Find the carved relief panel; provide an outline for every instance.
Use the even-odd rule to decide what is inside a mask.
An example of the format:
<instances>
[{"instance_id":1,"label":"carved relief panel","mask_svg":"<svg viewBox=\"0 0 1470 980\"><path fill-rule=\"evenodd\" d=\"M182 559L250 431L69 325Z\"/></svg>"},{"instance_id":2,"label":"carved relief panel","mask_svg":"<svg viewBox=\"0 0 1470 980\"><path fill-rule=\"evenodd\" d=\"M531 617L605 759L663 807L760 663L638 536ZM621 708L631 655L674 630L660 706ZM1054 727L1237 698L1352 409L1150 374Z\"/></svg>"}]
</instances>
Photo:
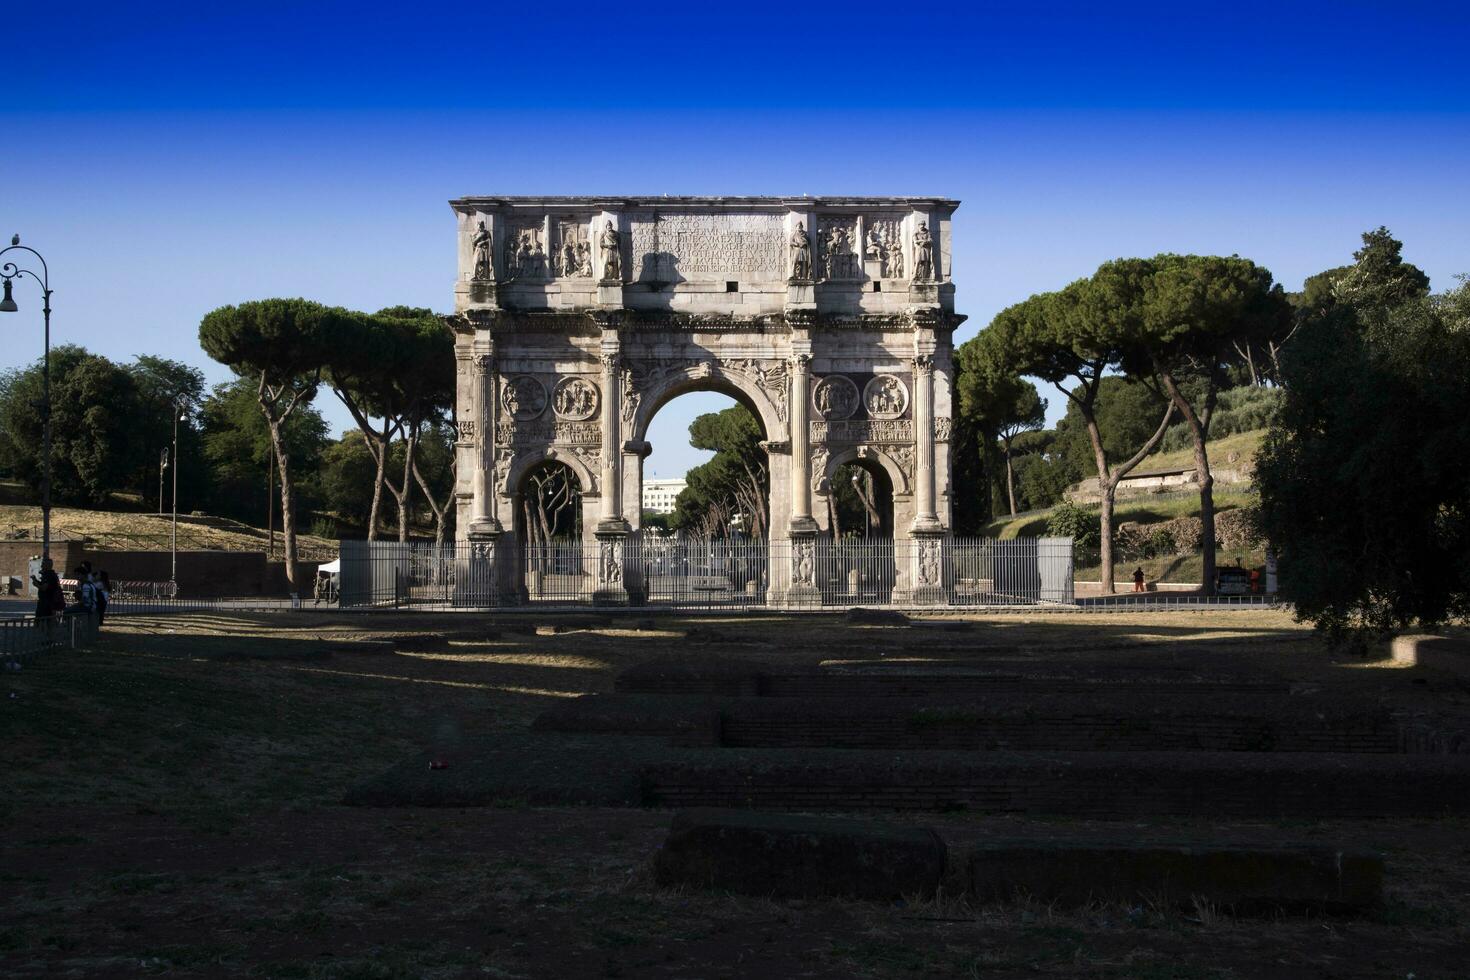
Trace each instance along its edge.
<instances>
[{"instance_id":1,"label":"carved relief panel","mask_svg":"<svg viewBox=\"0 0 1470 980\"><path fill-rule=\"evenodd\" d=\"M858 406L859 398L856 386L850 379L843 375L830 375L817 381L812 390L812 408L818 418L829 420L845 419L852 415Z\"/></svg>"},{"instance_id":2,"label":"carved relief panel","mask_svg":"<svg viewBox=\"0 0 1470 980\"><path fill-rule=\"evenodd\" d=\"M543 234L542 222L520 222L509 226L504 241L504 266L506 279L544 279L550 275L549 256Z\"/></svg>"},{"instance_id":3,"label":"carved relief panel","mask_svg":"<svg viewBox=\"0 0 1470 980\"><path fill-rule=\"evenodd\" d=\"M902 380L892 374L880 374L872 378L865 386L863 400L868 416L873 419L892 419L900 417L908 407L908 391Z\"/></svg>"},{"instance_id":4,"label":"carved relief panel","mask_svg":"<svg viewBox=\"0 0 1470 980\"><path fill-rule=\"evenodd\" d=\"M564 379L557 384L553 398L553 410L558 419L573 421L582 421L590 418L597 413L599 396L597 387L585 379L573 377Z\"/></svg>"},{"instance_id":5,"label":"carved relief panel","mask_svg":"<svg viewBox=\"0 0 1470 980\"><path fill-rule=\"evenodd\" d=\"M528 375L520 375L503 380L501 391L501 405L507 417L517 421L523 421L538 418L544 411L547 401L546 389L538 379Z\"/></svg>"},{"instance_id":6,"label":"carved relief panel","mask_svg":"<svg viewBox=\"0 0 1470 980\"><path fill-rule=\"evenodd\" d=\"M565 219L557 222L557 237L556 252L553 263L555 275L560 278L591 278L593 274L593 263L592 250L588 235L588 225L585 220Z\"/></svg>"},{"instance_id":7,"label":"carved relief panel","mask_svg":"<svg viewBox=\"0 0 1470 980\"><path fill-rule=\"evenodd\" d=\"M889 217L867 218L866 225L864 256L865 262L871 263L877 267L879 276L888 279L896 279L905 277L901 222L898 218Z\"/></svg>"},{"instance_id":8,"label":"carved relief panel","mask_svg":"<svg viewBox=\"0 0 1470 980\"><path fill-rule=\"evenodd\" d=\"M855 218L837 217L822 217L818 226L819 267L823 278L830 281L856 280L863 278L857 250L859 244L856 240L857 223Z\"/></svg>"}]
</instances>

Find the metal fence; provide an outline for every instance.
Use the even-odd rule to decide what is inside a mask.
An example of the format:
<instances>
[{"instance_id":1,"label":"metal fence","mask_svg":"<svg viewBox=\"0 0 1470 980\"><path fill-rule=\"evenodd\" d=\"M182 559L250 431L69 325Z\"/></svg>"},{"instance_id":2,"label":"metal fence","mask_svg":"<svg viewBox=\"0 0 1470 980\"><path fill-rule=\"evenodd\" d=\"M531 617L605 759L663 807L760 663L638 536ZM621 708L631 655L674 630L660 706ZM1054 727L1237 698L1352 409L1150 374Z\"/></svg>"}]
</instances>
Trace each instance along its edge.
<instances>
[{"instance_id":1,"label":"metal fence","mask_svg":"<svg viewBox=\"0 0 1470 980\"><path fill-rule=\"evenodd\" d=\"M910 539L692 540L635 533L615 542L574 540L526 545L504 538L494 543L341 542L339 595L341 608L388 607L484 608L493 606L578 605L611 604L689 609L806 606L960 606L1059 605L1073 603L1072 542L1067 538L997 540L974 538Z\"/></svg>"},{"instance_id":2,"label":"metal fence","mask_svg":"<svg viewBox=\"0 0 1470 980\"><path fill-rule=\"evenodd\" d=\"M0 618L0 660L7 664L13 661L22 661L48 651L80 649L91 644L97 638L98 624L96 615L77 611L67 611L38 621L30 616Z\"/></svg>"}]
</instances>

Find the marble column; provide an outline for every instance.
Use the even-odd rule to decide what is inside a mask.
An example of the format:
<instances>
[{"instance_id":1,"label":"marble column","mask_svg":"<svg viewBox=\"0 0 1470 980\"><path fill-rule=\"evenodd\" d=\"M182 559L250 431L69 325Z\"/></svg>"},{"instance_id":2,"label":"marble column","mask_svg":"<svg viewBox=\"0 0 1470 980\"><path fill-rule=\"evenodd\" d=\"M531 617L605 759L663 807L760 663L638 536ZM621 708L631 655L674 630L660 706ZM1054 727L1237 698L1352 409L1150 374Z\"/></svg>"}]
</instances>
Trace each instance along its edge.
<instances>
[{"instance_id":1,"label":"marble column","mask_svg":"<svg viewBox=\"0 0 1470 980\"><path fill-rule=\"evenodd\" d=\"M811 486L808 409L810 398L810 365L811 357L809 353L795 353L791 359L790 383L791 455L791 534L815 533L817 526L811 515Z\"/></svg>"},{"instance_id":2,"label":"marble column","mask_svg":"<svg viewBox=\"0 0 1470 980\"><path fill-rule=\"evenodd\" d=\"M933 360L932 354L922 353L914 356L914 408L913 419L916 459L916 470L914 496L915 516L914 531L937 531L941 529L936 510L934 461Z\"/></svg>"},{"instance_id":3,"label":"marble column","mask_svg":"<svg viewBox=\"0 0 1470 980\"><path fill-rule=\"evenodd\" d=\"M477 458L472 484L473 495L473 512L470 531L472 537L497 534L502 530L495 515L494 499L495 489L495 443L498 419L496 392L497 376L493 354L482 353L475 356L473 364L475 380L474 384Z\"/></svg>"},{"instance_id":4,"label":"marble column","mask_svg":"<svg viewBox=\"0 0 1470 980\"><path fill-rule=\"evenodd\" d=\"M601 454L601 499L598 531L626 531L628 526L621 513L622 469L620 375L620 356L617 346L609 346L605 340L600 359L602 364L601 393L603 420Z\"/></svg>"}]
</instances>

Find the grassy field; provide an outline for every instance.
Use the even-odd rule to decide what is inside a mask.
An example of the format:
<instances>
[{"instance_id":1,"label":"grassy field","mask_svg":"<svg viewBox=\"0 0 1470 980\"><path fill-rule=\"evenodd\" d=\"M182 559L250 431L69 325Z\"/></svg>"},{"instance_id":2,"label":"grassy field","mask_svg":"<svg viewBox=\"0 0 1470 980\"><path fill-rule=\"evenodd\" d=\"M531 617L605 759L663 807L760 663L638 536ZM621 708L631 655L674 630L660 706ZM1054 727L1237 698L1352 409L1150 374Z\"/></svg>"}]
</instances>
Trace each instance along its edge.
<instances>
[{"instance_id":1,"label":"grassy field","mask_svg":"<svg viewBox=\"0 0 1470 980\"><path fill-rule=\"evenodd\" d=\"M52 534L56 538L97 540L114 549L168 549L171 531L171 516L131 511L105 511L55 506L52 511ZM192 550L265 551L269 540L267 530L231 521L221 521L222 527L207 526L181 513L178 526L179 547ZM0 506L0 535L12 538L20 536L38 537L42 516L39 506L7 504ZM299 533L299 547L314 554L336 554L337 541ZM277 527L275 537L277 552L282 548L281 531Z\"/></svg>"},{"instance_id":2,"label":"grassy field","mask_svg":"<svg viewBox=\"0 0 1470 980\"><path fill-rule=\"evenodd\" d=\"M556 700L610 689L619 670L669 652L803 664L857 656L1238 669L1381 698L1412 711L1465 702L1464 692L1414 682L1417 671L1331 659L1307 630L1280 612L1007 616L985 619L969 633L849 626L836 617L660 619L640 629L608 626L552 632L552 618L298 615L119 618L98 650L56 656L0 679L6 791L0 798L0 976L110 976L355 978L544 977L1315 977L1454 977L1470 955L1470 829L1460 820L1277 825L1217 821L1104 824L956 815L903 817L941 827L948 838L1082 831L1261 840L1283 836L1375 846L1389 854L1388 906L1366 919L1237 920L1214 913L1097 907L1069 913L1028 903L974 904L953 898L888 905L838 901L780 902L656 888L648 867L669 822L668 812L515 806L477 810L350 809L337 804L347 788L416 752L458 739L520 729ZM397 646L352 643L393 638Z\"/></svg>"}]
</instances>

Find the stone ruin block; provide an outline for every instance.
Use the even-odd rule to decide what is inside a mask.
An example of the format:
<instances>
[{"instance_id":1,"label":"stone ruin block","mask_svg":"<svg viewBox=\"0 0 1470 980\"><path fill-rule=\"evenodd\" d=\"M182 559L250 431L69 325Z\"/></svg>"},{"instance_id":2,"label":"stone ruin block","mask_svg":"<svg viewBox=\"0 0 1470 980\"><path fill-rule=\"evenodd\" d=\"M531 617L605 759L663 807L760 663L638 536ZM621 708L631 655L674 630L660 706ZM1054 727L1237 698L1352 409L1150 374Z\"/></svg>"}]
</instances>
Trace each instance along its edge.
<instances>
[{"instance_id":1,"label":"stone ruin block","mask_svg":"<svg viewBox=\"0 0 1470 980\"><path fill-rule=\"evenodd\" d=\"M980 844L968 858L969 890L983 900L1005 900L1028 896L1042 902L1074 907L1097 901L1135 905L1189 906L1198 900L1223 909L1244 912L1316 909L1334 911L1360 910L1381 901L1383 869L1382 856L1362 851L1347 851L1321 846L1287 846L1268 848L997 841Z\"/></svg>"},{"instance_id":2,"label":"stone ruin block","mask_svg":"<svg viewBox=\"0 0 1470 980\"><path fill-rule=\"evenodd\" d=\"M845 819L717 809L694 809L676 814L667 839L657 857L655 867L659 884L712 888L753 895L789 898L832 896L879 900L933 894L943 879L947 849L937 833L927 828Z\"/></svg>"}]
</instances>

